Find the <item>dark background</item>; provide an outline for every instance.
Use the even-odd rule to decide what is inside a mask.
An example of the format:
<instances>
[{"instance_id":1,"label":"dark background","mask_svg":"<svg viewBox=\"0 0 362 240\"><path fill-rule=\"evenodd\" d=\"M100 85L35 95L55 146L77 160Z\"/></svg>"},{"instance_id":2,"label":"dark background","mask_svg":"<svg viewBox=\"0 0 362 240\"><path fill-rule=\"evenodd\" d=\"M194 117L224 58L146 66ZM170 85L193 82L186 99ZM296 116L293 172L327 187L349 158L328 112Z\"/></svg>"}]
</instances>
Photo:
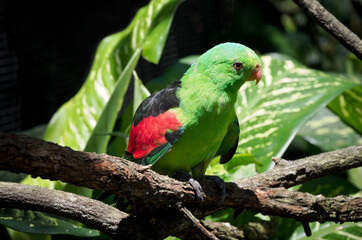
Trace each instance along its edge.
<instances>
[{"instance_id":1,"label":"dark background","mask_svg":"<svg viewBox=\"0 0 362 240\"><path fill-rule=\"evenodd\" d=\"M126 27L140 7L145 5L150 1L142 0L125 1L119 0L97 1L40 1L18 0L0 0L0 131L7 132L22 131L41 124L46 124L58 108L78 91L86 77L90 68L97 45L107 35L120 31ZM141 60L136 70L143 81L148 81L157 76L179 58L193 54L200 54L220 42L233 41L242 43L253 49L259 54L270 52L279 52L287 54L312 67L330 71L345 71L345 61L352 57L343 47L305 16L303 12L290 1L276 0L272 1L262 0L246 1L216 0L206 1L188 0L181 4L176 13L159 66ZM331 1L321 1L334 15L360 36L361 30L361 2L351 0Z\"/></svg>"}]
</instances>

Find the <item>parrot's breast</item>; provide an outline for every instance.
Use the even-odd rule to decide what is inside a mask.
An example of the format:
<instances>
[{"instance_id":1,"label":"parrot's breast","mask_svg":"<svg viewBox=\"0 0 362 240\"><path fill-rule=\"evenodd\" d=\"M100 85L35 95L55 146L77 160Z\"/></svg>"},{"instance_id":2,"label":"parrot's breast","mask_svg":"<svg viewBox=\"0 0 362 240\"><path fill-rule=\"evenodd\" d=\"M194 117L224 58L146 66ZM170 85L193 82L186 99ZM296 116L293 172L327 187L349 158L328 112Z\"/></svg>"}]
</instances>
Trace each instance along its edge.
<instances>
[{"instance_id":1,"label":"parrot's breast","mask_svg":"<svg viewBox=\"0 0 362 240\"><path fill-rule=\"evenodd\" d=\"M194 167L205 161L210 161L217 151L227 131L229 125L233 118L234 111L233 106L225 108L220 111L219 106L215 106L215 111L206 111L197 118L197 120L193 119L191 123L186 123L182 137L172 146L171 150L164 155L153 167L154 170L162 174L166 174L172 176L177 170L192 171ZM183 114L179 112L178 114Z\"/></svg>"}]
</instances>

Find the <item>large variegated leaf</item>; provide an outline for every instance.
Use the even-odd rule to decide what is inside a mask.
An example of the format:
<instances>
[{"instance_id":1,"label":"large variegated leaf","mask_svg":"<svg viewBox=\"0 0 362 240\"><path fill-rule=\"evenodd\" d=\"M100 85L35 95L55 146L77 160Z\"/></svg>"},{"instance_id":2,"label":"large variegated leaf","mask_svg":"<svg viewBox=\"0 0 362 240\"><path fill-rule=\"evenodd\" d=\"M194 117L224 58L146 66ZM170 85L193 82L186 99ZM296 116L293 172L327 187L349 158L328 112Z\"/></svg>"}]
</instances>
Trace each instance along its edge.
<instances>
[{"instance_id":1,"label":"large variegated leaf","mask_svg":"<svg viewBox=\"0 0 362 240\"><path fill-rule=\"evenodd\" d=\"M342 121L340 117L336 115L327 108L323 108L298 131L297 136L301 137L311 144L316 146L320 149L326 152L335 150L343 148L354 145L362 145L362 136L359 134L352 128Z\"/></svg>"},{"instance_id":2,"label":"large variegated leaf","mask_svg":"<svg viewBox=\"0 0 362 240\"><path fill-rule=\"evenodd\" d=\"M331 151L350 146L355 145L362 145L362 136L356 131L351 127L341 120L342 119L327 108L325 108L320 111L299 130L297 136L302 138L306 141L324 151ZM362 167L358 168L354 168L347 171L348 177L350 182L360 189L362 189L362 183L360 179L362 172ZM329 105L337 99L344 94L342 94L331 102ZM322 188L326 187L324 183ZM336 187L340 189L345 187ZM334 188L336 185L334 183ZM337 183L340 184L341 182Z\"/></svg>"},{"instance_id":3,"label":"large variegated leaf","mask_svg":"<svg viewBox=\"0 0 362 240\"><path fill-rule=\"evenodd\" d=\"M313 223L310 223L311 232L313 233L311 237L306 237L302 226L298 227L294 234L288 239L293 240L304 240L315 239L322 240L339 239L343 240L352 239L362 239L362 223L350 223L338 224L329 222L321 224L317 222Z\"/></svg>"},{"instance_id":4,"label":"large variegated leaf","mask_svg":"<svg viewBox=\"0 0 362 240\"><path fill-rule=\"evenodd\" d=\"M132 72L136 65L138 61L140 54L141 49L137 49L125 68L124 69L119 79L116 83L112 94L104 107L103 111L99 118L95 127L91 133L91 135L83 151L102 153L106 152L107 147L110 137L109 133L113 130L119 110L123 104L124 96L128 87Z\"/></svg>"},{"instance_id":5,"label":"large variegated leaf","mask_svg":"<svg viewBox=\"0 0 362 240\"><path fill-rule=\"evenodd\" d=\"M207 168L206 175L216 175L220 177L226 181L233 181L250 176L257 175L257 170L256 172L257 167L261 167L262 165L254 159L253 155L249 154L235 154L231 161L223 165L219 164L220 157L213 159Z\"/></svg>"},{"instance_id":6,"label":"large variegated leaf","mask_svg":"<svg viewBox=\"0 0 362 240\"><path fill-rule=\"evenodd\" d=\"M112 140L109 142L107 152L110 155L122 157L126 149L128 140L128 136L130 129L133 116L136 110L143 100L147 98L151 94L146 87L145 87L135 71L133 73L134 79L133 103L129 104L125 110L124 110L122 115L120 116L119 123L112 134L113 136Z\"/></svg>"},{"instance_id":7,"label":"large variegated leaf","mask_svg":"<svg viewBox=\"0 0 362 240\"><path fill-rule=\"evenodd\" d=\"M353 76L330 74L307 68L290 58L277 54L266 55L261 57L263 68L263 80L259 85L254 86L249 83L244 84L239 92L239 96L236 107L236 111L239 119L240 127L240 139L238 149L239 152L247 151L253 154L255 159L263 163L266 170L270 165L272 156L281 156L298 131L311 117L342 92L358 85L359 81Z\"/></svg>"},{"instance_id":8,"label":"large variegated leaf","mask_svg":"<svg viewBox=\"0 0 362 240\"><path fill-rule=\"evenodd\" d=\"M328 104L328 107L338 115L348 124L361 134L362 134L362 86L357 86L345 92L336 98Z\"/></svg>"},{"instance_id":9,"label":"large variegated leaf","mask_svg":"<svg viewBox=\"0 0 362 240\"><path fill-rule=\"evenodd\" d=\"M106 105L113 94L116 84L124 85L123 89L128 87L129 78L122 78L124 82L116 83L119 79L124 69L136 51L144 50L143 57L152 62L157 63L161 55L162 51L174 13L177 7L182 0L155 0L150 2L147 6L140 9L131 23L124 31L106 37L100 44L96 52L94 61L89 74L84 84L77 94L60 108L54 115L50 122L44 137L47 140L71 147L77 150L83 150L97 125L105 122L98 123L102 115L111 122L115 116L107 111L115 111L112 107L106 108ZM124 94L118 94L118 98L123 99ZM111 129L101 134L110 133ZM87 150L92 151L92 147L88 147ZM96 146L96 144L91 144L88 146Z\"/></svg>"}]
</instances>

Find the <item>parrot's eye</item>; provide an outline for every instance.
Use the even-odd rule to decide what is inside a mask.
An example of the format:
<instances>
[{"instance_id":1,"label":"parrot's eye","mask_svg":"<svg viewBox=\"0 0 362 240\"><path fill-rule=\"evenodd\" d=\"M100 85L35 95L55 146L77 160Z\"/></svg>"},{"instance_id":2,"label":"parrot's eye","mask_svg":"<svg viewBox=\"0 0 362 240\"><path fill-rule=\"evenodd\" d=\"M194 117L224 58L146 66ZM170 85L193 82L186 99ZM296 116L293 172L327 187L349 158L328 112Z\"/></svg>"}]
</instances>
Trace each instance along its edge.
<instances>
[{"instance_id":1,"label":"parrot's eye","mask_svg":"<svg viewBox=\"0 0 362 240\"><path fill-rule=\"evenodd\" d=\"M233 67L237 70L239 70L243 68L243 64L239 62L235 62L233 65Z\"/></svg>"}]
</instances>

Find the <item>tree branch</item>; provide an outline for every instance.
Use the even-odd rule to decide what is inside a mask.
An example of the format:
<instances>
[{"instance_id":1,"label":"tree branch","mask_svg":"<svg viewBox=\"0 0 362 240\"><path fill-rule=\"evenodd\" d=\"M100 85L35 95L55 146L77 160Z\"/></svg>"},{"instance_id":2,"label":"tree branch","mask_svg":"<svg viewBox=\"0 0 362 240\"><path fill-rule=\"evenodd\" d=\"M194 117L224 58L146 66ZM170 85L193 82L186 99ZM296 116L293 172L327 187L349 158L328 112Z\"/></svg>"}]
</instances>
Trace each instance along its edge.
<instances>
[{"instance_id":1,"label":"tree branch","mask_svg":"<svg viewBox=\"0 0 362 240\"><path fill-rule=\"evenodd\" d=\"M180 199L188 201L198 201L191 185L176 180L166 176L160 175L153 171L144 169L144 167L135 163L105 154L99 154L77 151L35 138L24 135L0 133L0 169L31 174L33 176L38 176L46 179L57 180L74 184L80 186L107 191L131 200L136 199L145 200L145 208L148 208L147 204L153 202L162 207L174 204Z\"/></svg>"},{"instance_id":2,"label":"tree branch","mask_svg":"<svg viewBox=\"0 0 362 240\"><path fill-rule=\"evenodd\" d=\"M183 213L178 215L176 211L167 211L160 215L157 215L157 223L155 218L150 216L132 216L102 202L75 194L57 190L54 190L42 187L8 182L0 182L0 207L38 211L53 214L77 221L81 222L114 238L135 239L163 239L171 234L177 234L182 237L192 236L197 239L228 239L229 235L225 235L225 233L232 233L240 239L244 239L242 232L231 226L225 226L221 223L211 223L200 225L199 220L194 218L191 213L183 207ZM195 223L191 221L183 221L190 219L189 214L198 225L203 228L203 232L192 230L192 227ZM214 234L210 233L207 229L215 232ZM187 216L183 216L185 211ZM220 238L215 237L220 234ZM185 231L190 228L191 230Z\"/></svg>"},{"instance_id":3,"label":"tree branch","mask_svg":"<svg viewBox=\"0 0 362 240\"><path fill-rule=\"evenodd\" d=\"M75 194L61 191L53 190L38 186L32 186L23 184L4 182L0 182L0 207L39 211L53 214L75 220L81 222L110 236L123 236L127 239L145 239L146 236L159 236L152 228L148 228L146 224L138 219L131 217L130 215L99 201L95 200Z\"/></svg>"},{"instance_id":4,"label":"tree branch","mask_svg":"<svg viewBox=\"0 0 362 240\"><path fill-rule=\"evenodd\" d=\"M248 185L271 187L283 187L288 188L311 180L317 178L344 171L349 169L358 167L362 165L362 146L353 146L351 147L324 153L293 161L289 161L278 158L272 158L276 165L274 168L266 172L236 181L239 186Z\"/></svg>"},{"instance_id":5,"label":"tree branch","mask_svg":"<svg viewBox=\"0 0 362 240\"><path fill-rule=\"evenodd\" d=\"M319 25L323 28L335 38L343 45L349 50L353 53L362 61L362 40L339 21L321 5L318 1L314 0L292 0L301 8L311 17L317 21Z\"/></svg>"},{"instance_id":6,"label":"tree branch","mask_svg":"<svg viewBox=\"0 0 362 240\"><path fill-rule=\"evenodd\" d=\"M357 222L362 220L362 198L358 198L339 196L331 198L327 198L321 195L316 196L308 193L304 193L296 191L288 190L284 188L269 188L259 187L254 190L255 195L251 201L244 202L243 208L246 208L267 215L275 215L283 217L292 217L299 221L312 222L316 221L323 222L327 221L340 222ZM232 199L230 206L234 208L240 207L240 204L236 204L236 199Z\"/></svg>"},{"instance_id":7,"label":"tree branch","mask_svg":"<svg viewBox=\"0 0 362 240\"><path fill-rule=\"evenodd\" d=\"M289 187L314 178L356 167L362 166L362 146L357 146L326 153L295 161L279 160L275 168L259 175L232 182L226 183L226 197L223 204L219 206L220 194L218 188L213 181L206 179L200 181L204 191L205 201L201 203L196 197L190 184L186 183L161 175L129 161L103 154L88 153L76 151L37 139L22 135L12 134L0 134L0 169L29 173L35 176L72 183L81 186L101 189L128 198L133 205L134 214L138 217L132 219L165 234L180 236L185 236L185 229L190 229L195 223L185 218L175 206L181 202L195 217L199 218L229 206L235 209L247 209L269 215L289 217L305 222L318 221L322 222L327 221L343 222L348 221L362 221L362 198L339 197L327 198L285 189L284 187ZM84 222L90 226L97 224ZM214 235L221 239L219 235Z\"/></svg>"}]
</instances>

